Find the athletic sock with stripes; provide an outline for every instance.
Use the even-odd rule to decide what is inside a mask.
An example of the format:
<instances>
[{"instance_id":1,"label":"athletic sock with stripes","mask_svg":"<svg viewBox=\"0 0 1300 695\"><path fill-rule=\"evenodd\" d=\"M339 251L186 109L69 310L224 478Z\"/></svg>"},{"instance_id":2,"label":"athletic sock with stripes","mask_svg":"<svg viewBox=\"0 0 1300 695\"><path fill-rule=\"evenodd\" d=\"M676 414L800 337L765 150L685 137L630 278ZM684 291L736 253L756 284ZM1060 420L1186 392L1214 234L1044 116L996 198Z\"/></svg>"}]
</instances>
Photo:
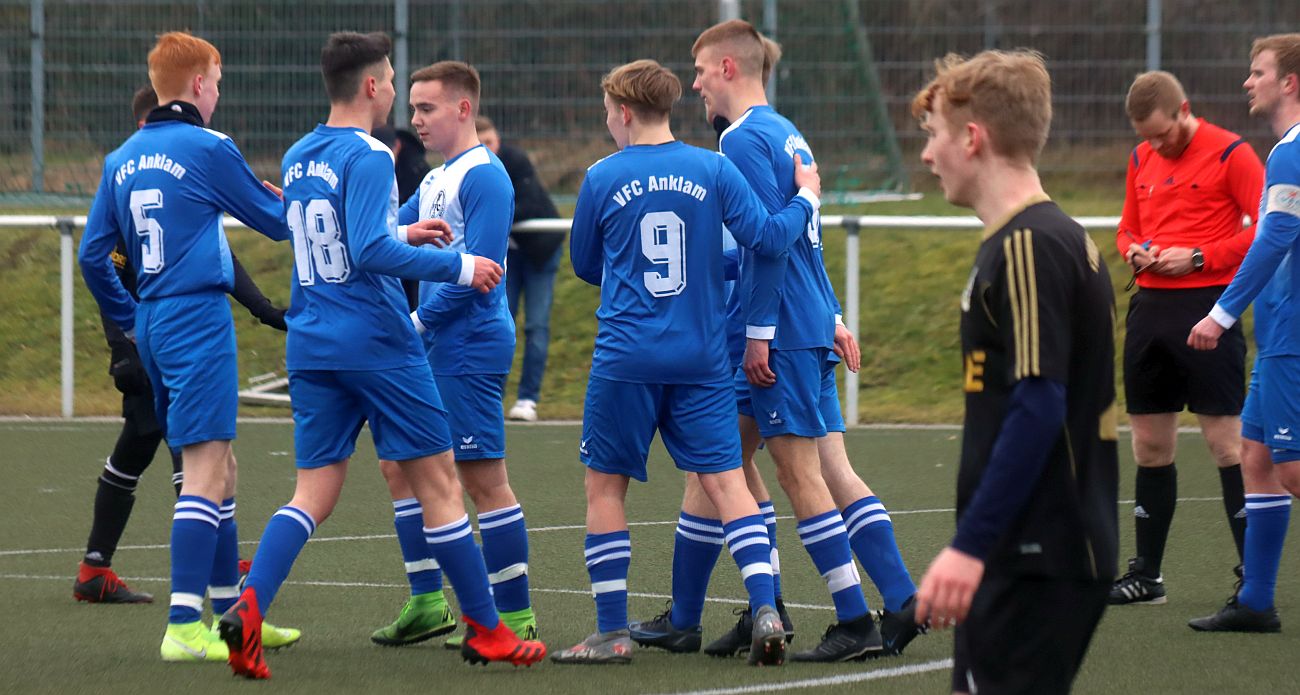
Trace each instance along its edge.
<instances>
[{"instance_id":1,"label":"athletic sock with stripes","mask_svg":"<svg viewBox=\"0 0 1300 695\"><path fill-rule=\"evenodd\" d=\"M843 510L844 521L849 533L850 544L858 559L881 594L885 609L892 612L900 610L905 602L917 592L899 551L891 519L883 504L874 494L854 502Z\"/></svg>"},{"instance_id":2,"label":"athletic sock with stripes","mask_svg":"<svg viewBox=\"0 0 1300 695\"><path fill-rule=\"evenodd\" d=\"M833 509L800 521L797 526L798 533L816 568L826 582L834 603L838 622L846 622L854 620L867 613L868 607L861 589L860 581L848 541L848 537L840 511Z\"/></svg>"},{"instance_id":3,"label":"athletic sock with stripes","mask_svg":"<svg viewBox=\"0 0 1300 695\"><path fill-rule=\"evenodd\" d=\"M277 510L268 522L260 541L244 586L255 589L261 615L265 617L280 587L287 578L293 564L304 546L316 529L316 521L304 510L291 506L284 506Z\"/></svg>"},{"instance_id":4,"label":"athletic sock with stripes","mask_svg":"<svg viewBox=\"0 0 1300 695\"><path fill-rule=\"evenodd\" d=\"M1239 604L1256 611L1272 609L1280 562L1290 518L1292 499L1290 495L1246 494L1245 499L1247 519L1245 555L1243 584L1238 594Z\"/></svg>"},{"instance_id":5,"label":"athletic sock with stripes","mask_svg":"<svg viewBox=\"0 0 1300 695\"><path fill-rule=\"evenodd\" d=\"M234 496L222 501L220 507L220 520L217 530L217 537L211 574L208 584L208 594L212 604L213 613L219 616L234 605L238 597L239 570L238 565L239 558L238 533L235 517L236 506Z\"/></svg>"},{"instance_id":6,"label":"athletic sock with stripes","mask_svg":"<svg viewBox=\"0 0 1300 695\"><path fill-rule=\"evenodd\" d=\"M412 596L437 592L443 589L442 573L440 566L433 557L423 531L423 510L417 499L411 497L393 501L394 513L394 524Z\"/></svg>"},{"instance_id":7,"label":"athletic sock with stripes","mask_svg":"<svg viewBox=\"0 0 1300 695\"><path fill-rule=\"evenodd\" d=\"M474 540L467 514L466 515L453 522L434 528L425 527L423 531L430 549L450 582L459 602L462 614L478 623L487 630L494 630L500 622L494 603L483 556Z\"/></svg>"},{"instance_id":8,"label":"athletic sock with stripes","mask_svg":"<svg viewBox=\"0 0 1300 695\"><path fill-rule=\"evenodd\" d=\"M769 537L771 552L770 563L772 567L774 594L777 599L782 597L781 573L777 540L777 521L773 503L770 499L758 502L759 511L763 518Z\"/></svg>"},{"instance_id":9,"label":"athletic sock with stripes","mask_svg":"<svg viewBox=\"0 0 1300 695\"><path fill-rule=\"evenodd\" d=\"M218 504L195 495L182 495L175 504L171 535L171 588L169 623L178 624L191 623L200 619L204 593L211 573L220 515Z\"/></svg>"},{"instance_id":10,"label":"athletic sock with stripes","mask_svg":"<svg viewBox=\"0 0 1300 695\"><path fill-rule=\"evenodd\" d=\"M725 541L723 525L720 520L694 516L683 511L680 515L674 539L672 575L672 603L670 620L675 629L684 629L700 625L710 577Z\"/></svg>"},{"instance_id":11,"label":"athletic sock with stripes","mask_svg":"<svg viewBox=\"0 0 1300 695\"><path fill-rule=\"evenodd\" d=\"M628 628L627 602L627 578L630 565L631 546L629 532L625 529L601 534L587 534L584 545L585 560L596 605L598 631L604 633Z\"/></svg>"},{"instance_id":12,"label":"athletic sock with stripes","mask_svg":"<svg viewBox=\"0 0 1300 695\"><path fill-rule=\"evenodd\" d=\"M743 517L724 524L724 532L728 548L738 566L748 594L750 608L755 614L762 606L775 606L775 598L772 580L771 549L766 526L761 513L750 516Z\"/></svg>"},{"instance_id":13,"label":"athletic sock with stripes","mask_svg":"<svg viewBox=\"0 0 1300 695\"><path fill-rule=\"evenodd\" d=\"M529 547L525 517L519 504L481 513L477 516L479 530L482 541L482 552L496 607L501 614L530 608L528 567Z\"/></svg>"}]
</instances>

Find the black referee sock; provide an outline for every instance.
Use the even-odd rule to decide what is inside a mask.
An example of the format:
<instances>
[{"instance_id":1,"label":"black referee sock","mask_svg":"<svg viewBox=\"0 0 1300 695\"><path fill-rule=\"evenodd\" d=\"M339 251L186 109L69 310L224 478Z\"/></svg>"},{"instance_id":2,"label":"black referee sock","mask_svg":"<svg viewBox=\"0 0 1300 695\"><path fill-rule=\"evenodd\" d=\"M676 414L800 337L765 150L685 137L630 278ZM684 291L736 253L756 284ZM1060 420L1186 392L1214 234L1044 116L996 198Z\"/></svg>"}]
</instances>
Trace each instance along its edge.
<instances>
[{"instance_id":1,"label":"black referee sock","mask_svg":"<svg viewBox=\"0 0 1300 695\"><path fill-rule=\"evenodd\" d=\"M1246 517L1243 480L1240 465L1218 468L1221 485L1224 508L1240 561L1244 562L1244 547L1246 527Z\"/></svg>"},{"instance_id":2,"label":"black referee sock","mask_svg":"<svg viewBox=\"0 0 1300 695\"><path fill-rule=\"evenodd\" d=\"M109 482L103 475L99 480L94 505L92 525L87 543L87 549L84 559L89 566L106 567L111 565L111 561L129 518L135 501L134 490L123 487L120 483Z\"/></svg>"},{"instance_id":3,"label":"black referee sock","mask_svg":"<svg viewBox=\"0 0 1300 695\"><path fill-rule=\"evenodd\" d=\"M1136 548L1138 556L1143 559L1145 575L1153 578L1159 576L1166 543L1177 499L1177 472L1173 463L1167 466L1157 467L1138 467L1136 480L1135 509Z\"/></svg>"}]
</instances>

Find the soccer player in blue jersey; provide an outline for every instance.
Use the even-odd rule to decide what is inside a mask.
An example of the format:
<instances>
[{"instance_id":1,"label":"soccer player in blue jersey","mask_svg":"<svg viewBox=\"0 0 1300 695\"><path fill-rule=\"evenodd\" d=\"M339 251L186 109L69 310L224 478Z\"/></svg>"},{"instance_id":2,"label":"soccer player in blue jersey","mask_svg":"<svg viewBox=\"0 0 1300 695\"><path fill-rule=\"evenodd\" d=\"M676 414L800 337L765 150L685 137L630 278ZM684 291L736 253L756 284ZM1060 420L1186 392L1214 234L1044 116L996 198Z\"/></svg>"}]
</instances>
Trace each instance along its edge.
<instances>
[{"instance_id":1,"label":"soccer player in blue jersey","mask_svg":"<svg viewBox=\"0 0 1300 695\"><path fill-rule=\"evenodd\" d=\"M458 474L477 511L482 547L496 606L508 627L526 639L536 639L537 628L529 597L527 531L523 512L509 482L504 460L506 448L502 399L515 348L515 325L507 304L504 284L484 295L452 283L424 282L420 288L421 305L410 316L418 332L422 333L439 392L450 405L448 416ZM417 191L398 212L401 226L431 219L445 220L454 234L449 248L488 257L504 265L514 208L514 189L501 161L481 142L475 125L481 86L477 70L461 61L443 61L413 72L410 99L413 127L426 147L441 154L445 163L427 174ZM417 642L449 631L455 624L442 591L441 573L422 538L418 522L419 506L399 465L386 460L380 464L393 497L395 523L412 594L396 621L372 634L373 642L393 646ZM460 648L459 635L446 641L449 648Z\"/></svg>"},{"instance_id":2,"label":"soccer player in blue jersey","mask_svg":"<svg viewBox=\"0 0 1300 695\"><path fill-rule=\"evenodd\" d=\"M159 651L165 661L223 661L226 648L199 620L206 589L217 612L233 605L238 579L238 537L234 520L236 464L230 445L236 434L238 371L232 314L225 296L233 287L235 274L221 218L226 211L275 241L287 239L278 199L258 182L229 136L206 128L219 98L221 56L212 44L184 32L162 34L148 58L150 78L160 103L141 128L108 157L79 251L82 273L104 316L133 338L155 394L154 407L170 446L182 450L183 482L175 508L171 537L171 594L167 630ZM137 303L117 278L110 255L120 241L136 274ZM297 631L276 630L274 639L281 645L298 639Z\"/></svg>"},{"instance_id":3,"label":"soccer player in blue jersey","mask_svg":"<svg viewBox=\"0 0 1300 695\"><path fill-rule=\"evenodd\" d=\"M913 620L894 620L916 591L898 552L888 513L850 466L843 443L844 422L839 410L832 350L845 356L852 371L858 368L858 348L852 334L837 321L838 307L822 262L819 224L815 218L806 235L786 256L771 260L741 251L739 291L730 314L745 327L750 355L744 370L736 370L736 388L747 477L764 510L775 546L775 512L752 457L761 436L767 440L778 469L778 479L793 503L802 540L835 598L838 622L818 646L791 656L796 661L842 661L881 652L881 639L864 601L852 556L854 548L885 597L887 624L901 627L891 633L891 653L897 653L916 633ZM763 79L780 57L779 46L763 39L749 23L734 19L702 32L693 49L698 74L694 86L705 101L707 118L729 123L721 133L720 150L736 164L770 212L785 204L794 192L785 181L795 152L813 158L801 134L767 104ZM709 576L717 550L717 516L689 476L674 552L674 601L669 612L652 621L634 626L633 635L639 641L681 652L699 649L699 625ZM743 612L736 628L704 649L709 655L726 656L746 649L749 624ZM775 345L772 373L766 356L769 340Z\"/></svg>"},{"instance_id":4,"label":"soccer player in blue jersey","mask_svg":"<svg viewBox=\"0 0 1300 695\"><path fill-rule=\"evenodd\" d=\"M1300 274L1294 266L1300 251L1300 33L1257 38L1252 47L1250 73L1243 86L1249 95L1251 115L1262 116L1280 139L1268 157L1255 239L1233 280L1210 313L1192 329L1187 344L1202 350L1214 349L1222 335L1234 325L1247 308L1254 301L1257 356L1242 416L1242 470L1246 494L1246 528L1243 581L1224 607L1215 614L1188 622L1197 631L1278 632L1282 628L1274 600L1279 565L1290 517L1292 496L1300 495L1300 369Z\"/></svg>"},{"instance_id":5,"label":"soccer player in blue jersey","mask_svg":"<svg viewBox=\"0 0 1300 695\"><path fill-rule=\"evenodd\" d=\"M293 237L294 269L286 357L295 422L295 455L298 473L294 497L268 521L239 602L220 618L221 635L229 647L233 672L253 679L270 677L261 648L261 620L309 537L336 505L360 428L368 421L379 458L400 462L423 512L425 539L456 590L468 626L461 656L471 662L506 661L519 665L532 664L546 655L542 643L521 641L498 619L483 560L473 538L453 466L446 415L420 340L410 322L398 277L457 283L486 293L498 284L502 269L491 259L404 244L397 237L397 190L391 150L368 134L373 123L385 120L394 100L393 70L387 57L392 43L385 34L331 34L321 54L322 71L331 106L328 120L288 149L282 163L284 210Z\"/></svg>"},{"instance_id":6,"label":"soccer player in blue jersey","mask_svg":"<svg viewBox=\"0 0 1300 695\"><path fill-rule=\"evenodd\" d=\"M698 473L705 492L720 511L725 539L743 576L755 616L750 663L780 664L785 656L784 630L774 605L769 543L764 523L740 469L739 440L732 422L734 404L726 355L723 303L723 222L739 243L767 254L778 254L797 240L817 209L820 183L813 167L790 172L801 193L778 213L770 217L734 166L725 157L675 141L668 122L672 107L683 92L678 78L655 61L640 60L615 69L602 79L607 126L620 151L590 166L579 194L571 236L571 258L576 275L601 289L597 334L579 449L586 471L587 529L585 556L597 609L597 632L553 658L561 663L627 663L632 658L627 616L627 575L632 551L623 504L630 478L646 481L646 455L656 430L679 468Z\"/></svg>"}]
</instances>

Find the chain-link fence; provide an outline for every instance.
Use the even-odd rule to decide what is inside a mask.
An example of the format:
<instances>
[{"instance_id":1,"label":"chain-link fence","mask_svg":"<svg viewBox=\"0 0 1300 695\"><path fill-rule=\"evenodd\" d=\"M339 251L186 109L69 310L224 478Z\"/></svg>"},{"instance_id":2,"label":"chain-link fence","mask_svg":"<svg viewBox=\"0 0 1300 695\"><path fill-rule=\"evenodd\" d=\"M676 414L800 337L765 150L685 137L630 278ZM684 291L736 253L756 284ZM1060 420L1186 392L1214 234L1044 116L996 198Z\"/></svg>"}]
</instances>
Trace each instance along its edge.
<instances>
[{"instance_id":1,"label":"chain-link fence","mask_svg":"<svg viewBox=\"0 0 1300 695\"><path fill-rule=\"evenodd\" d=\"M222 102L211 125L233 135L260 174L276 172L281 153L328 110L318 75L318 51L327 33L338 30L388 30L398 43L393 60L400 74L436 60L455 57L476 64L484 79L483 111L497 122L503 134L530 149L547 183L557 192L574 192L587 165L612 149L602 123L599 76L617 64L645 56L657 59L675 70L688 86L693 75L690 47L698 32L734 10L782 42L786 54L776 73L774 97L779 108L799 124L817 152L828 187L838 190L888 190L908 187L921 137L907 110L912 94L930 74L933 59L949 51L972 53L987 47L1032 47L1047 55L1055 83L1056 118L1043 165L1048 171L1119 177L1134 138L1121 106L1130 78L1155 61L1184 79L1196 112L1267 145L1263 127L1248 120L1240 88L1252 36L1300 28L1300 4L1291 0L1095 0L1086 3L1019 0L410 0L264 2L259 0L0 0L0 202L88 197L97 185L102 157L131 130L130 95L147 81L144 57L159 32L186 28L212 41L223 53ZM688 93L676 115L676 131L684 138L705 145L712 140L698 99Z\"/></svg>"}]
</instances>

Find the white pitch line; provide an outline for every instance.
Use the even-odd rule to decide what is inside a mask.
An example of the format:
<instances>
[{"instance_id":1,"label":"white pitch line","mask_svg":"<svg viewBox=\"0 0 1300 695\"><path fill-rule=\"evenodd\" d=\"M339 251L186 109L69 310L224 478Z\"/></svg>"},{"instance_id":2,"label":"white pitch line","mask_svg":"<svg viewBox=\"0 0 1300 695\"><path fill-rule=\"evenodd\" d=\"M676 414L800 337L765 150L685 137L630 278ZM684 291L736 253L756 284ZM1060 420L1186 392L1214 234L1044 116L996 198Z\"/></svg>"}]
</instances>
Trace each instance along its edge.
<instances>
[{"instance_id":1,"label":"white pitch line","mask_svg":"<svg viewBox=\"0 0 1300 695\"><path fill-rule=\"evenodd\" d=\"M83 552L84 548L52 548L0 550L0 557ZM379 540L396 538L395 534L369 534L311 538L309 542L329 542ZM586 526L582 524L572 524L529 528L528 533L540 533L562 531L585 530ZM911 510L889 510L889 515L929 514L940 513L955 513L955 508L931 508ZM154 550L171 548L169 544L120 545L117 550ZM629 527L676 525L678 520L662 521L629 522ZM1177 502L1202 502L1221 501L1222 497L1190 497L1178 498ZM259 540L243 540L239 545L256 545ZM1119 500L1119 504L1132 505L1135 500ZM793 520L793 516L786 515L776 517L780 520Z\"/></svg>"},{"instance_id":2,"label":"white pitch line","mask_svg":"<svg viewBox=\"0 0 1300 695\"><path fill-rule=\"evenodd\" d=\"M943 659L921 663L874 670L858 673L803 680L764 683L755 685L691 691L681 691L664 695L739 695L811 688L828 687L906 676L941 670L951 669L953 665L952 659Z\"/></svg>"}]
</instances>

